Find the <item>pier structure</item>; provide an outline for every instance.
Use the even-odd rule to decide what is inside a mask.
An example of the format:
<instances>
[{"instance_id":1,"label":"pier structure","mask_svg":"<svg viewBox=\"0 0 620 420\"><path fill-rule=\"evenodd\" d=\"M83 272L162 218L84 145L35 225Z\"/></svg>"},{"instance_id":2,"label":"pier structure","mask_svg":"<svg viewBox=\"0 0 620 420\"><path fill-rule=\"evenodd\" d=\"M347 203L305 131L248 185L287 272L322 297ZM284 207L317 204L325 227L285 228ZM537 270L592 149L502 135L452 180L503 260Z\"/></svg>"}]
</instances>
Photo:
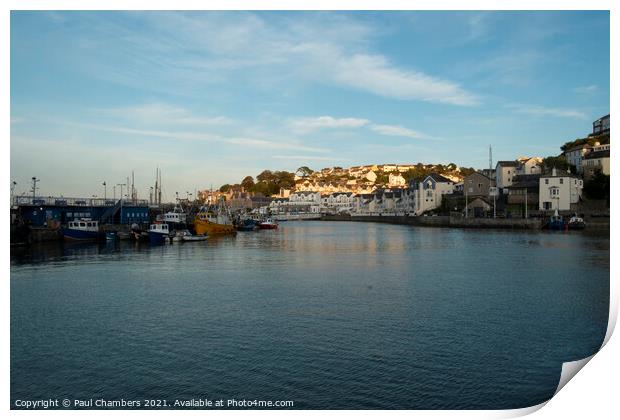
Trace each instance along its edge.
<instances>
[{"instance_id":1,"label":"pier structure","mask_svg":"<svg viewBox=\"0 0 620 420\"><path fill-rule=\"evenodd\" d=\"M50 226L52 224L63 224L75 219L86 218L109 224L129 224L133 223L144 224L150 221L148 200L126 199L88 198L48 197L26 195L14 197L11 210L24 222L34 227Z\"/></svg>"}]
</instances>

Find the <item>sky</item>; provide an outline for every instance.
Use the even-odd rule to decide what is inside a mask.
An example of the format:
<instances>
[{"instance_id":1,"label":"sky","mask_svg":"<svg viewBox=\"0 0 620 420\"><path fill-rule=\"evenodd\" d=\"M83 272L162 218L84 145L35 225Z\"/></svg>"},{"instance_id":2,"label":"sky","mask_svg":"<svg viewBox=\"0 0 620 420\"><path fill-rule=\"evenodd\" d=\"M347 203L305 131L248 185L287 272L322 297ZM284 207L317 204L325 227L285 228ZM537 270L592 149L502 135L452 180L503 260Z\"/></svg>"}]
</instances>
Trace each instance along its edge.
<instances>
[{"instance_id":1,"label":"sky","mask_svg":"<svg viewBox=\"0 0 620 420\"><path fill-rule=\"evenodd\" d=\"M110 197L112 184L123 183L134 172L139 197L147 198L157 167L161 168L164 199L241 180L245 175L256 175L265 169L294 171L301 166L315 168L379 163L455 163L460 166L488 168L490 144L494 160L511 160L521 156L556 156L562 143L590 134L594 120L610 112L609 15L608 11L458 12L65 12L11 12L11 144L11 180L17 182L15 193L28 192L33 175L40 179L38 194L71 197L104 196L104 180Z\"/></svg>"}]
</instances>

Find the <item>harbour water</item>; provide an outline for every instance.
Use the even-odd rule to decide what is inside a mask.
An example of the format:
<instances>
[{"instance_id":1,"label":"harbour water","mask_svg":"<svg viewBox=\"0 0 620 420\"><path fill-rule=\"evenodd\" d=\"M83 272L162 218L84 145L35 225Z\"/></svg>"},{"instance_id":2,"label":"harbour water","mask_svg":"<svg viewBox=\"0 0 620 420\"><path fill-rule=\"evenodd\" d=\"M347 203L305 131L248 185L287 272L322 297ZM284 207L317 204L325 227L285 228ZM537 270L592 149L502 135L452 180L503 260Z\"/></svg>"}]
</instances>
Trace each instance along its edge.
<instances>
[{"instance_id":1,"label":"harbour water","mask_svg":"<svg viewBox=\"0 0 620 420\"><path fill-rule=\"evenodd\" d=\"M551 398L558 383L562 363L591 355L600 347L606 331L609 301L609 236L575 232L466 230L363 223L306 221L282 223L277 231L241 232L235 237L210 238L207 242L154 246L130 243L40 246L11 255L11 400L60 399L183 399L292 400L297 409L500 409L530 406Z\"/></svg>"}]
</instances>

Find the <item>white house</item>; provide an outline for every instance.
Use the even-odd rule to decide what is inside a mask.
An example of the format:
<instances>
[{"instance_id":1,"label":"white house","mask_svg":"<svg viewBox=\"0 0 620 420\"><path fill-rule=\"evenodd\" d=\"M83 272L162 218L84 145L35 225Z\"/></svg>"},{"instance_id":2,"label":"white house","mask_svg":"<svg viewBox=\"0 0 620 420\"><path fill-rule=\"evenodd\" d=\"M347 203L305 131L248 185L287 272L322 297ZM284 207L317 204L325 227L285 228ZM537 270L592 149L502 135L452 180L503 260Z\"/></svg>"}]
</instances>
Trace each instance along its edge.
<instances>
[{"instance_id":1,"label":"white house","mask_svg":"<svg viewBox=\"0 0 620 420\"><path fill-rule=\"evenodd\" d=\"M543 159L540 157L524 157L517 159L519 165L517 168L517 175L527 175L542 174L542 166Z\"/></svg>"},{"instance_id":2,"label":"white house","mask_svg":"<svg viewBox=\"0 0 620 420\"><path fill-rule=\"evenodd\" d=\"M409 187L410 203L412 207L412 211L414 215L419 215L427 211L437 208L441 205L443 195L450 194L454 192L454 182L444 176L437 174L429 174L422 182L412 181Z\"/></svg>"},{"instance_id":3,"label":"white house","mask_svg":"<svg viewBox=\"0 0 620 420\"><path fill-rule=\"evenodd\" d=\"M362 194L357 194L351 197L352 213L361 214L366 214L370 212L371 204L374 200L374 194L370 193L366 193Z\"/></svg>"},{"instance_id":4,"label":"white house","mask_svg":"<svg viewBox=\"0 0 620 420\"><path fill-rule=\"evenodd\" d=\"M319 213L321 205L321 196L319 192L305 191L295 192L290 194L288 198L277 198L272 201L269 206L269 210L274 214L295 213Z\"/></svg>"},{"instance_id":5,"label":"white house","mask_svg":"<svg viewBox=\"0 0 620 420\"><path fill-rule=\"evenodd\" d=\"M376 181L377 177L376 173L374 171L370 170L364 175L366 179L373 183Z\"/></svg>"},{"instance_id":6,"label":"white house","mask_svg":"<svg viewBox=\"0 0 620 420\"><path fill-rule=\"evenodd\" d=\"M389 179L388 183L390 187L403 187L407 184L405 179L400 173L396 174L390 173L389 175Z\"/></svg>"},{"instance_id":7,"label":"white house","mask_svg":"<svg viewBox=\"0 0 620 420\"><path fill-rule=\"evenodd\" d=\"M553 168L550 174L545 174L540 177L539 190L539 210L571 210L571 204L578 203L582 196L583 184L583 180L570 173Z\"/></svg>"},{"instance_id":8,"label":"white house","mask_svg":"<svg viewBox=\"0 0 620 420\"><path fill-rule=\"evenodd\" d=\"M346 212L347 213L351 212L353 206L352 201L353 194L350 192L336 192L322 197L322 207L321 211L327 213L334 214Z\"/></svg>"},{"instance_id":9,"label":"white house","mask_svg":"<svg viewBox=\"0 0 620 420\"><path fill-rule=\"evenodd\" d=\"M502 189L508 187L512 185L512 181L515 175L517 175L517 169L519 166L519 162L515 161L498 161L496 165L495 171L496 177L496 184L497 188Z\"/></svg>"}]
</instances>

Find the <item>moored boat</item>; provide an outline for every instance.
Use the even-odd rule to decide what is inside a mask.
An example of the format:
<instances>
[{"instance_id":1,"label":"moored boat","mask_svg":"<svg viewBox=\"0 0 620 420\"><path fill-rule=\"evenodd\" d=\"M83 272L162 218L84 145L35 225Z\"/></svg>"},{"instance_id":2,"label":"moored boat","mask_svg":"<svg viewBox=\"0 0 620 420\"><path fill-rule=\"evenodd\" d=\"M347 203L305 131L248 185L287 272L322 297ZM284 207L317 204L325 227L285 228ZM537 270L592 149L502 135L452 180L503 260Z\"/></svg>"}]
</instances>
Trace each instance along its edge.
<instances>
[{"instance_id":1,"label":"moored boat","mask_svg":"<svg viewBox=\"0 0 620 420\"><path fill-rule=\"evenodd\" d=\"M236 230L229 216L224 208L211 208L204 206L199 209L194 220L194 230L199 235L215 235L236 234Z\"/></svg>"},{"instance_id":2,"label":"moored boat","mask_svg":"<svg viewBox=\"0 0 620 420\"><path fill-rule=\"evenodd\" d=\"M569 220L568 224L568 228L572 230L580 230L585 228L586 224L583 218L578 216L579 215L575 214Z\"/></svg>"},{"instance_id":3,"label":"moored boat","mask_svg":"<svg viewBox=\"0 0 620 420\"><path fill-rule=\"evenodd\" d=\"M168 211L161 216L161 220L166 223L173 228L181 228L186 226L187 220L187 215L184 211L181 205L179 204L177 198L177 203L172 211Z\"/></svg>"},{"instance_id":4,"label":"moored boat","mask_svg":"<svg viewBox=\"0 0 620 420\"><path fill-rule=\"evenodd\" d=\"M150 225L148 233L149 242L154 245L160 244L164 244L167 240L171 239L168 224L164 223L155 223Z\"/></svg>"},{"instance_id":5,"label":"moored boat","mask_svg":"<svg viewBox=\"0 0 620 420\"><path fill-rule=\"evenodd\" d=\"M182 237L182 241L185 242L207 241L207 235L194 235L190 233L183 236Z\"/></svg>"},{"instance_id":6,"label":"moored boat","mask_svg":"<svg viewBox=\"0 0 620 420\"><path fill-rule=\"evenodd\" d=\"M274 219L268 218L267 219L258 223L259 230L260 229L277 229L278 227L278 223L273 220Z\"/></svg>"},{"instance_id":7,"label":"moored boat","mask_svg":"<svg viewBox=\"0 0 620 420\"><path fill-rule=\"evenodd\" d=\"M65 240L76 241L94 241L102 239L103 237L102 233L99 228L98 221L94 221L90 219L84 218L83 219L75 220L68 223L67 227L62 229L62 235Z\"/></svg>"},{"instance_id":8,"label":"moored boat","mask_svg":"<svg viewBox=\"0 0 620 420\"><path fill-rule=\"evenodd\" d=\"M566 223L561 215L560 216L557 210L556 209L555 214L551 216L547 222L543 227L544 229L553 230L564 230L566 227Z\"/></svg>"},{"instance_id":9,"label":"moored boat","mask_svg":"<svg viewBox=\"0 0 620 420\"><path fill-rule=\"evenodd\" d=\"M239 224L236 227L238 231L253 231L257 229L258 228L257 223L255 220L251 219L245 219Z\"/></svg>"}]
</instances>

